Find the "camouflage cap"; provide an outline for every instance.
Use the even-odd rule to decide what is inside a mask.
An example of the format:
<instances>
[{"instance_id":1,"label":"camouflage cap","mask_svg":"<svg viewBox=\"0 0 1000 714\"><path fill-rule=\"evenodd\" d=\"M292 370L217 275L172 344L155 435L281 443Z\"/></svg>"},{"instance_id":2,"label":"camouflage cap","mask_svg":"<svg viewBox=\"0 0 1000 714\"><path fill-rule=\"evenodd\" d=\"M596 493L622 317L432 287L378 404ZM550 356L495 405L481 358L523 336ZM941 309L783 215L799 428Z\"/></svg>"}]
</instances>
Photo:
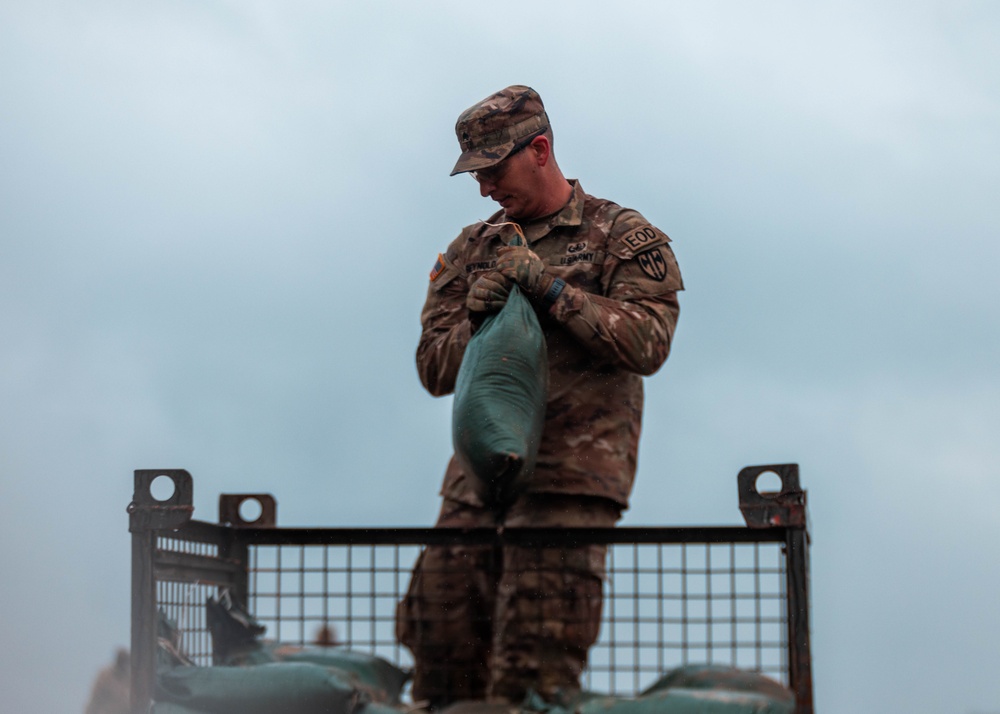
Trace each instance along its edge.
<instances>
[{"instance_id":1,"label":"camouflage cap","mask_svg":"<svg viewBox=\"0 0 1000 714\"><path fill-rule=\"evenodd\" d=\"M541 99L536 91L527 86L512 85L486 98L464 111L459 117L456 124L456 133L462 153L450 175L454 176L459 173L484 169L499 163L513 151L518 142L530 136L539 134L550 126Z\"/></svg>"}]
</instances>

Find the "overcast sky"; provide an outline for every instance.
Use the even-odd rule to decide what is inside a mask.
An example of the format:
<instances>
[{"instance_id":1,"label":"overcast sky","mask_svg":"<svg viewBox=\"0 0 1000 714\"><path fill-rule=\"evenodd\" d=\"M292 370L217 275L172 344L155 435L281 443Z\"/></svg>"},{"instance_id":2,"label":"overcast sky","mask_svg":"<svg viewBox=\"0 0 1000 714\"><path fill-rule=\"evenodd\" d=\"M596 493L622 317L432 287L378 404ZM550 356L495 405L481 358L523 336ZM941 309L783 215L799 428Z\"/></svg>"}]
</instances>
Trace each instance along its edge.
<instances>
[{"instance_id":1,"label":"overcast sky","mask_svg":"<svg viewBox=\"0 0 1000 714\"><path fill-rule=\"evenodd\" d=\"M529 84L541 93L553 123L560 166L589 192L635 208L670 235L687 285L673 353L664 369L650 379L638 481L625 524L740 524L734 476L744 465L797 461L811 506L815 700L820 712L1000 713L1000 339L996 315L1000 300L1000 5L987 2L420 2L66 2L6 0L0 4L0 406L0 684L6 712L82 712L94 672L129 640L129 541L126 512L135 468L185 467L194 474L196 517L214 521L219 492L274 492L283 525L428 525L436 515L438 486L450 448L450 401L425 394L413 367L421 307L432 262L462 227L494 211L468 178L447 176L457 155L453 121L464 108L509 83Z\"/></svg>"}]
</instances>

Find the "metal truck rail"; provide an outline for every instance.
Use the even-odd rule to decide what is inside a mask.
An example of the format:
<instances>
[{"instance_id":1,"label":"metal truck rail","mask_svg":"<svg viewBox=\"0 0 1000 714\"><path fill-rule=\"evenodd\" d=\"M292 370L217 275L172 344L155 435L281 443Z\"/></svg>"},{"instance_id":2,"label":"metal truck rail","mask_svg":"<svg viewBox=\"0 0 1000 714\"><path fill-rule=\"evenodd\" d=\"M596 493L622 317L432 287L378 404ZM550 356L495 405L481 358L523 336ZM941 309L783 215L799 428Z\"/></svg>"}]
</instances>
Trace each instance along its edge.
<instances>
[{"instance_id":1,"label":"metal truck rail","mask_svg":"<svg viewBox=\"0 0 1000 714\"><path fill-rule=\"evenodd\" d=\"M519 544L552 549L591 543L608 545L607 576L600 638L591 651L582 684L588 689L625 697L638 693L667 669L686 664L720 664L760 672L778 680L795 692L797 714L813 714L809 621L809 563L805 492L800 489L797 464L746 467L738 475L739 504L746 526L630 527L595 529L278 528L275 500L269 493L220 495L218 524L193 520L193 477L186 470L136 470L133 496L128 512L132 537L131 692L133 713L148 712L154 688L158 612L177 624L182 650L195 664L209 666L216 662L205 616L205 601L227 590L267 627L267 638L288 644L309 644L321 628L352 650L378 655L404 668L412 664L409 652L395 640L395 606L407 587L411 569L423 546L457 544ZM781 489L772 493L757 490L760 476L777 474ZM156 498L162 482L173 488L171 495ZM253 507L258 514L243 517Z\"/></svg>"}]
</instances>

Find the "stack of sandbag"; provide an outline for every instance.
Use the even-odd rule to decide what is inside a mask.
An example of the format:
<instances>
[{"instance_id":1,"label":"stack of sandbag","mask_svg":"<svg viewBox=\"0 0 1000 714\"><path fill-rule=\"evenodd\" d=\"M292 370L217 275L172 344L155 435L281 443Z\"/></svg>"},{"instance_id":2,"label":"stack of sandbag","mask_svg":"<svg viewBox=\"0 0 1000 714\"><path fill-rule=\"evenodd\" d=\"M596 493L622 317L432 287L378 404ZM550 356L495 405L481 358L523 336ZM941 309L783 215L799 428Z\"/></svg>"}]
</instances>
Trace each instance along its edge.
<instances>
[{"instance_id":1,"label":"stack of sandbag","mask_svg":"<svg viewBox=\"0 0 1000 714\"><path fill-rule=\"evenodd\" d=\"M234 602L227 592L217 599L211 597L206 604L207 622L213 638L216 663L210 667L198 667L174 656L160 656L152 714L394 714L399 714L398 703L409 673L378 657L337 647L281 645L260 639L265 629L239 604ZM166 647L172 637L161 638L161 647Z\"/></svg>"},{"instance_id":2,"label":"stack of sandbag","mask_svg":"<svg viewBox=\"0 0 1000 714\"><path fill-rule=\"evenodd\" d=\"M386 714L399 714L399 710L390 707L388 700L398 701L399 692L387 692L369 684L356 675L338 667L305 662L276 662L266 664L247 666L179 667L159 673L152 713L157 714Z\"/></svg>"},{"instance_id":3,"label":"stack of sandbag","mask_svg":"<svg viewBox=\"0 0 1000 714\"><path fill-rule=\"evenodd\" d=\"M614 697L589 693L582 693L560 702L548 703L531 693L521 707L522 714L794 714L795 704L793 693L778 682L759 673L717 665L688 665L670 671L634 698Z\"/></svg>"}]
</instances>

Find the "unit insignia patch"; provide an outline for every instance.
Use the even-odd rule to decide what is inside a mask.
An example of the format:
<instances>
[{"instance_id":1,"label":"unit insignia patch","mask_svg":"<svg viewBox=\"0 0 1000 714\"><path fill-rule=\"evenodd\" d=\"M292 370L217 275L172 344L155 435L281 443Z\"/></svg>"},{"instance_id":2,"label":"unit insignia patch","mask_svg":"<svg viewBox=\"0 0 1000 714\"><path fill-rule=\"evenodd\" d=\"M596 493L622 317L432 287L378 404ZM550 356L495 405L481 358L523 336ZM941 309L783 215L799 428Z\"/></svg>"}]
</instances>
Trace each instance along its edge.
<instances>
[{"instance_id":1,"label":"unit insignia patch","mask_svg":"<svg viewBox=\"0 0 1000 714\"><path fill-rule=\"evenodd\" d=\"M645 274L651 278L658 281L663 281L667 275L667 264L660 249L656 248L637 255L635 259Z\"/></svg>"}]
</instances>

